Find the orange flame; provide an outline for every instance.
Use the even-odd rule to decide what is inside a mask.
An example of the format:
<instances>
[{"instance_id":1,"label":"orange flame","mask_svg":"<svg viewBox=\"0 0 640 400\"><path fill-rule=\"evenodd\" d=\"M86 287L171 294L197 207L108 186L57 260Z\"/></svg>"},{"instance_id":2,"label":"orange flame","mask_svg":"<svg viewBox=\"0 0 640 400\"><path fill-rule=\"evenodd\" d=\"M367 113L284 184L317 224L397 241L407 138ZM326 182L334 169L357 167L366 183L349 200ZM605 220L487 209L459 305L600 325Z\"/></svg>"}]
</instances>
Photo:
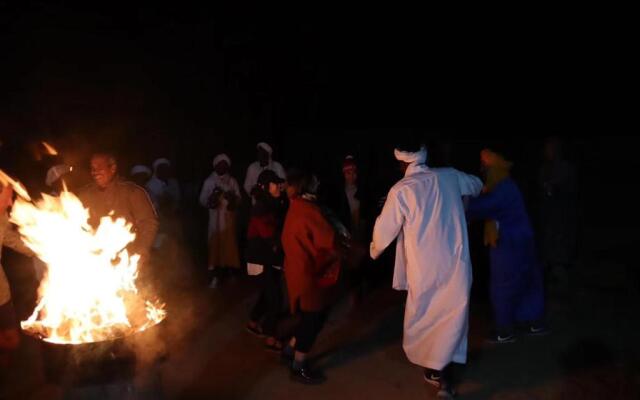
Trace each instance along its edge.
<instances>
[{"instance_id":1,"label":"orange flame","mask_svg":"<svg viewBox=\"0 0 640 400\"><path fill-rule=\"evenodd\" d=\"M56 149L52 146L48 144L49 143L42 141L44 142L41 142L44 147L49 155L54 155L52 156L58 155L58 153Z\"/></svg>"},{"instance_id":2,"label":"orange flame","mask_svg":"<svg viewBox=\"0 0 640 400\"><path fill-rule=\"evenodd\" d=\"M20 324L23 329L49 342L78 344L112 339L144 330L162 321L167 316L163 305L143 299L135 285L139 256L129 254L126 248L135 238L131 225L122 218L114 219L110 216L103 217L98 228L94 230L88 223L89 212L74 194L64 191L58 198L44 194L42 199L34 204L25 198L18 198L12 208L10 220L17 225L25 243L47 266L47 272L39 289L39 302L31 316ZM1 170L0 177L7 177Z\"/></svg>"},{"instance_id":3,"label":"orange flame","mask_svg":"<svg viewBox=\"0 0 640 400\"><path fill-rule=\"evenodd\" d=\"M20 182L16 181L1 170L0 171L0 184L7 186L11 186L16 193L21 197L28 201L32 201L26 189Z\"/></svg>"}]
</instances>

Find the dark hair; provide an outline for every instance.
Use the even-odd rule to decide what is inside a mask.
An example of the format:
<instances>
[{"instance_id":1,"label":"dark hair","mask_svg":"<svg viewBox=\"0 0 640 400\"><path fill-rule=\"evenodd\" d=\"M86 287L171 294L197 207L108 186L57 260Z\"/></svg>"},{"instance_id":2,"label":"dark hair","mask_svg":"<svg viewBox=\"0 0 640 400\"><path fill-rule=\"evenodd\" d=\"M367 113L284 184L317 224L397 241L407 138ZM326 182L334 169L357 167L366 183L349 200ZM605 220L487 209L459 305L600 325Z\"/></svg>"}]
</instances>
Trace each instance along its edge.
<instances>
[{"instance_id":1,"label":"dark hair","mask_svg":"<svg viewBox=\"0 0 640 400\"><path fill-rule=\"evenodd\" d=\"M485 144L484 148L486 148L500 155L505 159L513 162L517 161L516 146L515 144L509 141L501 140L494 140Z\"/></svg>"},{"instance_id":2,"label":"dark hair","mask_svg":"<svg viewBox=\"0 0 640 400\"><path fill-rule=\"evenodd\" d=\"M288 171L287 176L287 181L288 185L298 188L299 193L308 193L312 179L311 174L307 171L297 168L293 168Z\"/></svg>"}]
</instances>

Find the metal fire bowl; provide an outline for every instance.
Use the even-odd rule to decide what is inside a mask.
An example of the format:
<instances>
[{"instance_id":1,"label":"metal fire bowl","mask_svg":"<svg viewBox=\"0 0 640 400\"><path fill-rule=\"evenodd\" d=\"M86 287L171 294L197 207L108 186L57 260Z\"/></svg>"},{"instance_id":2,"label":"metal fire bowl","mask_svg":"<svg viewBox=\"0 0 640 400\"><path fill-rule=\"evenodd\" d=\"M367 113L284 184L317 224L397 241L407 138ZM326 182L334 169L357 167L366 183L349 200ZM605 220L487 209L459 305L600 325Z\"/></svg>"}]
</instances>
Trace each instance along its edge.
<instances>
[{"instance_id":1,"label":"metal fire bowl","mask_svg":"<svg viewBox=\"0 0 640 400\"><path fill-rule=\"evenodd\" d=\"M23 333L36 339L47 343L52 345L67 346L71 346L75 347L79 346L83 347L86 345L91 345L93 344L98 346L102 343L108 344L129 338L135 337L155 329L159 325L163 323L164 319L159 322L143 330L133 331L129 333L122 333L114 336L108 339L101 340L97 340L92 342L74 343L62 343L52 342L48 341L46 337L40 333L36 331L28 329L22 329Z\"/></svg>"},{"instance_id":2,"label":"metal fire bowl","mask_svg":"<svg viewBox=\"0 0 640 400\"><path fill-rule=\"evenodd\" d=\"M104 341L75 344L47 342L38 336L25 331L29 335L41 341L45 373L49 382L67 385L80 386L112 383L118 381L132 379L135 372L136 354L125 342L135 340L140 336L162 328L162 321L146 330Z\"/></svg>"}]
</instances>

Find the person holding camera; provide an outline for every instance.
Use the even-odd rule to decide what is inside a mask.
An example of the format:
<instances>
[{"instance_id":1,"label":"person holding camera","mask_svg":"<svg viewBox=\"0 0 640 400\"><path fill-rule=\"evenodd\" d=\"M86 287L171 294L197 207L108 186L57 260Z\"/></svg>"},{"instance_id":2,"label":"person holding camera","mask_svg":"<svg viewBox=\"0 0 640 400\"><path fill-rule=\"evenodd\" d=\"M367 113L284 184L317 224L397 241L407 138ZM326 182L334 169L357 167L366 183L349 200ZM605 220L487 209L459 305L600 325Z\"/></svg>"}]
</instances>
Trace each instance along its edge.
<instances>
[{"instance_id":1,"label":"person holding camera","mask_svg":"<svg viewBox=\"0 0 640 400\"><path fill-rule=\"evenodd\" d=\"M211 279L209 287L214 288L218 287L223 274L231 269L240 269L240 263L236 229L236 209L241 197L239 186L235 178L230 175L231 159L225 154L218 154L213 161L214 171L204 182L199 199L202 206L208 208L209 212L208 239L208 268Z\"/></svg>"}]
</instances>

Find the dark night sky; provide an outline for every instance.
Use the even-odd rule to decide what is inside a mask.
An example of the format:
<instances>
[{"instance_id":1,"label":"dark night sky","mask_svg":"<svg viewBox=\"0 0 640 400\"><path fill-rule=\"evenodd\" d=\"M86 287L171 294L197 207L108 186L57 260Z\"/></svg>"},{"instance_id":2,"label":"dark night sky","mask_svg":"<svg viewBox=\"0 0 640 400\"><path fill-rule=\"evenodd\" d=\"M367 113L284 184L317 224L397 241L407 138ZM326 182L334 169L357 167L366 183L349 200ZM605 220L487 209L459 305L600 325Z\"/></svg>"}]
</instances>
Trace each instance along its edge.
<instances>
[{"instance_id":1,"label":"dark night sky","mask_svg":"<svg viewBox=\"0 0 640 400\"><path fill-rule=\"evenodd\" d=\"M460 125L461 114L475 119L485 111L478 111L478 103L505 95L523 85L503 84L523 72L521 66L536 67L540 62L523 59L514 52L503 60L506 51L489 36L480 39L463 20L437 21L436 16L413 15L412 10L387 10L305 9L259 9L206 5L177 8L173 6L91 6L51 5L41 2L30 5L2 6L7 60L3 65L9 94L5 100L40 132L66 130L80 115L97 125L133 123L144 130L189 125L195 130L232 129L236 127L250 134L276 136L293 127L329 127L354 128L414 126L426 127ZM547 66L542 66L533 74L526 74L525 86L544 85Z\"/></svg>"},{"instance_id":2,"label":"dark night sky","mask_svg":"<svg viewBox=\"0 0 640 400\"><path fill-rule=\"evenodd\" d=\"M519 18L501 27L471 13L442 14L399 9L338 9L325 5L301 9L210 4L186 6L94 4L24 2L16 5L0 0L0 42L3 54L0 70L0 130L5 158L24 162L25 142L48 138L73 162L81 162L93 146L115 147L126 162L149 162L161 154L175 159L182 178L198 181L209 172L210 158L221 150L234 158L234 173L240 177L254 156L254 142L265 139L275 143L277 157L292 164L305 162L320 170L333 170L347 151L369 161L372 172L383 173L392 161L388 149L399 135L420 135L435 143L445 138L455 141L461 168L477 169L477 150L489 136L509 134L520 154L524 178L535 169L540 140L516 138L523 135L584 134L583 125L592 127L599 114L583 107L595 85L584 85L584 68L578 68L581 46L547 24L544 31L557 35L545 40L536 29L517 29ZM606 186L624 182L614 167L635 168L637 164L632 138L603 139L605 128L597 139L570 139L572 157ZM387 139L370 140L372 132L383 133Z\"/></svg>"}]
</instances>

